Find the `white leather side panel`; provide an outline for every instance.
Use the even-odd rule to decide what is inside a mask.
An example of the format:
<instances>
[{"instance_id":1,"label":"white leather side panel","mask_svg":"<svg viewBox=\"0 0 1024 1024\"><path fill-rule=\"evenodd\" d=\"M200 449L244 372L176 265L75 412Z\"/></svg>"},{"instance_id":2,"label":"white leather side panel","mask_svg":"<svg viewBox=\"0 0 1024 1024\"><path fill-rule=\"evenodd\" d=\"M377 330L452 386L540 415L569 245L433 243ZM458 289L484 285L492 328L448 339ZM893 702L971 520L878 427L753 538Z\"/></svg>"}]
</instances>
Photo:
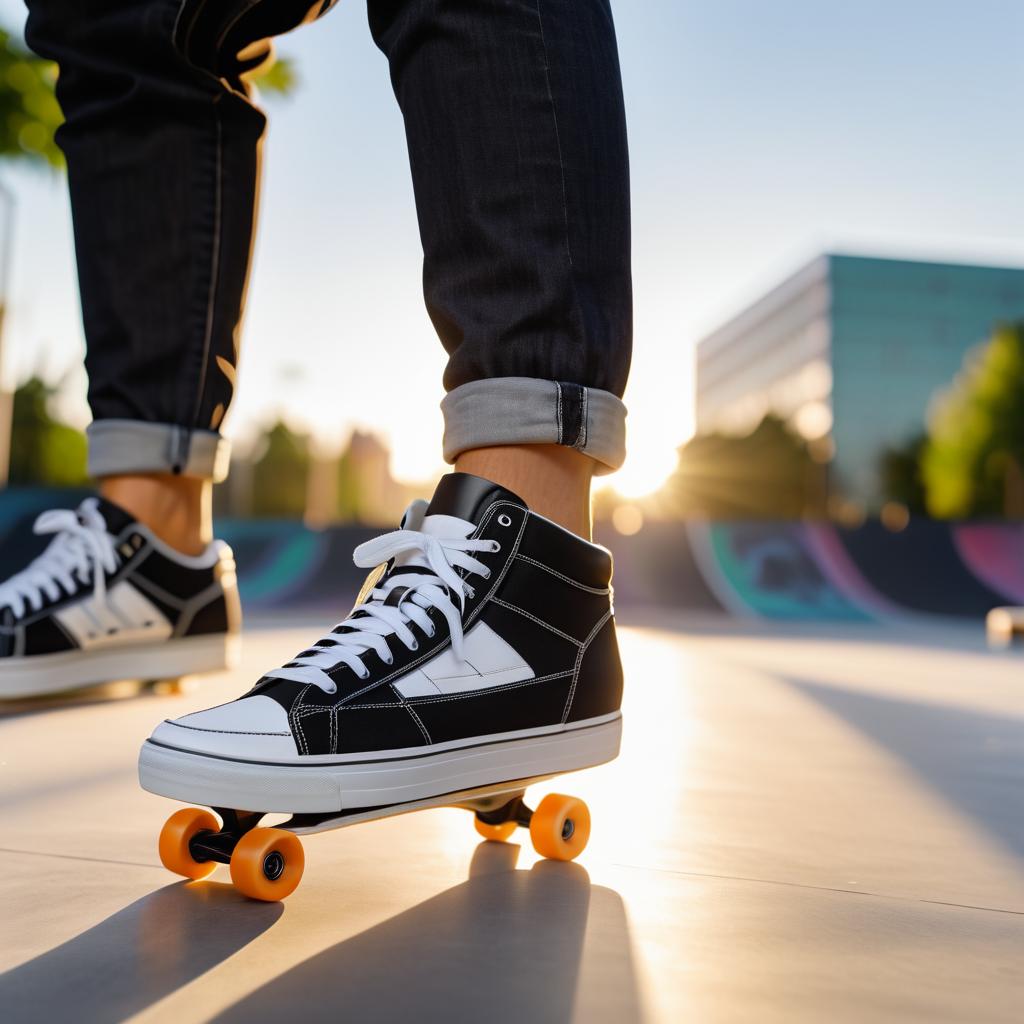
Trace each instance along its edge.
<instances>
[{"instance_id":1,"label":"white leather side panel","mask_svg":"<svg viewBox=\"0 0 1024 1024\"><path fill-rule=\"evenodd\" d=\"M395 684L396 689L403 697L414 697L432 694L452 694L488 688L531 679L535 674L529 665L514 648L485 623L479 622L465 635L464 650L465 659L461 662L449 647Z\"/></svg>"},{"instance_id":2,"label":"white leather side panel","mask_svg":"<svg viewBox=\"0 0 1024 1024\"><path fill-rule=\"evenodd\" d=\"M104 601L99 601L92 594L54 614L60 624L84 650L146 640L168 639L172 633L172 626L161 611L144 595L127 581L121 581L107 591Z\"/></svg>"}]
</instances>

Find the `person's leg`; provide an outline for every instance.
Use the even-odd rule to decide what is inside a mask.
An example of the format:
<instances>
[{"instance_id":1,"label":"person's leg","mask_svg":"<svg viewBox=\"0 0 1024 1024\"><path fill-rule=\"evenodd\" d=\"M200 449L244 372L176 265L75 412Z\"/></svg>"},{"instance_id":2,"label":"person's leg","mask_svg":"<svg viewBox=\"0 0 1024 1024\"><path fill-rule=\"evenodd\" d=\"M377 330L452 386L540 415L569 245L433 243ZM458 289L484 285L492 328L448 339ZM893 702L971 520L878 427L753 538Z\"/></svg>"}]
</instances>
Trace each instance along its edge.
<instances>
[{"instance_id":1,"label":"person's leg","mask_svg":"<svg viewBox=\"0 0 1024 1024\"><path fill-rule=\"evenodd\" d=\"M227 447L219 432L233 393L238 355L238 332L250 256L258 176L259 145L266 119L251 103L239 74L244 65L207 44L211 32L195 29L197 4L189 15L178 0L101 0L86 11L73 0L30 0L26 37L33 50L59 63L58 96L66 119L57 136L67 162L87 351L86 357L93 422L89 428L89 472L100 480L100 490L173 547L194 555L210 542L210 482L227 472Z\"/></svg>"},{"instance_id":2,"label":"person's leg","mask_svg":"<svg viewBox=\"0 0 1024 1024\"><path fill-rule=\"evenodd\" d=\"M585 846L588 816L580 802L549 795L534 814L519 799L528 780L600 764L617 756L621 731L622 671L616 642L609 551L589 542L589 482L595 468L615 468L623 458L624 408L620 400L629 360L630 314L626 148L613 30L606 0L370 0L370 25L388 58L406 120L423 241L427 306L448 351L445 454L458 470L442 477L430 501L413 502L395 531L357 547L355 564L374 570L351 613L328 634L264 676L239 700L159 725L140 753L140 783L153 793L217 807L302 811L329 818L361 807L375 817L418 800L445 804L469 789L479 798L477 829L492 840L528 823L537 852L569 860ZM289 882L276 888L233 871L236 884L261 899L288 895L302 870L289 845L283 856ZM234 849L244 825L228 816L216 848ZM167 846L180 845L182 818L174 816L166 827ZM168 857L165 865L188 876L196 865L187 857ZM209 819L190 816L191 827L210 827Z\"/></svg>"},{"instance_id":3,"label":"person's leg","mask_svg":"<svg viewBox=\"0 0 1024 1024\"><path fill-rule=\"evenodd\" d=\"M369 0L370 23L376 42L389 59L394 88L405 119L424 254L424 285L427 308L450 358L445 375L445 456L459 470L483 475L518 492L535 510L588 537L590 474L618 468L624 457L624 390L631 352L628 162L623 104L614 30L609 0Z\"/></svg>"},{"instance_id":4,"label":"person's leg","mask_svg":"<svg viewBox=\"0 0 1024 1024\"><path fill-rule=\"evenodd\" d=\"M137 474L127 473L103 477L99 484L99 491L103 498L115 504L149 527L155 535L176 550L188 555L198 554L207 548L213 538L212 505L212 481L207 478L166 474Z\"/></svg>"},{"instance_id":5,"label":"person's leg","mask_svg":"<svg viewBox=\"0 0 1024 1024\"><path fill-rule=\"evenodd\" d=\"M556 445L527 444L480 447L462 452L455 460L454 470L494 481L523 497L533 511L560 524L585 539L591 536L590 486L595 464L591 457L566 446Z\"/></svg>"},{"instance_id":6,"label":"person's leg","mask_svg":"<svg viewBox=\"0 0 1024 1024\"><path fill-rule=\"evenodd\" d=\"M24 696L123 678L163 678L224 668L237 656L240 613L232 552L211 537L210 485L226 471L227 451L219 432L234 389L241 315L252 239L263 115L250 103L243 75L268 57L266 36L298 24L308 13L310 0L276 0L269 17L246 0L95 0L86 10L74 0L29 0L28 43L59 64L58 95L66 120L57 137L67 159L85 333L92 423L89 429L89 467L101 490L74 510L52 510L39 517L35 532L54 536L42 554L0 584L0 697Z\"/></svg>"}]
</instances>

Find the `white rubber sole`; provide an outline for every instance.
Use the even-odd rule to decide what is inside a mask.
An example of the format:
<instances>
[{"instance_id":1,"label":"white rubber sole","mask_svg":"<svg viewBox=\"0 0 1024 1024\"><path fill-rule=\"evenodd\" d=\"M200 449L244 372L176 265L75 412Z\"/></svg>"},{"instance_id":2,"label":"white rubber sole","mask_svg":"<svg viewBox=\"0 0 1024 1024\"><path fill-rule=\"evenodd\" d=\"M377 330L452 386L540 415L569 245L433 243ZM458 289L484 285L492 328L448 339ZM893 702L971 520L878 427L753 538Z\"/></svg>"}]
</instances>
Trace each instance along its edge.
<instances>
[{"instance_id":1,"label":"white rubber sole","mask_svg":"<svg viewBox=\"0 0 1024 1024\"><path fill-rule=\"evenodd\" d=\"M352 809L399 804L522 779L559 774L598 765L614 759L619 751L622 723L620 712L611 715L543 730L530 730L468 740L461 746L446 745L444 749L418 748L367 755L363 760L288 764L257 762L225 758L169 747L147 740L140 751L139 777L142 788L158 795L207 806L280 813L339 813Z\"/></svg>"},{"instance_id":2,"label":"white rubber sole","mask_svg":"<svg viewBox=\"0 0 1024 1024\"><path fill-rule=\"evenodd\" d=\"M236 666L240 652L241 635L220 633L88 650L65 651L47 655L0 659L0 699L22 698L60 692L124 679L148 681L216 671Z\"/></svg>"}]
</instances>

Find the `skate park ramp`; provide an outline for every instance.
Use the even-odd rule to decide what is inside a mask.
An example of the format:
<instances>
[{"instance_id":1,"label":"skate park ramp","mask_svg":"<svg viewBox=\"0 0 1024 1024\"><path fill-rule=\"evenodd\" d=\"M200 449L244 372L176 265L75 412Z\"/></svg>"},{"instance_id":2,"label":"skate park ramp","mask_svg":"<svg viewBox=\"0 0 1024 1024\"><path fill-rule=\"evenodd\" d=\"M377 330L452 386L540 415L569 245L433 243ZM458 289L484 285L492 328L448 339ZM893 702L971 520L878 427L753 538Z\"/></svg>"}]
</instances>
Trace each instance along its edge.
<instances>
[{"instance_id":1,"label":"skate park ramp","mask_svg":"<svg viewBox=\"0 0 1024 1024\"><path fill-rule=\"evenodd\" d=\"M86 703L58 702L0 717L0 779L5 826L0 845L0 1004L5 1024L58 1021L187 1024L204 1021L565 1022L592 1024L758 1021L767 1024L882 1021L1018 1022L1024 993L1024 740L1019 657L987 653L973 630L886 623L772 621L720 616L717 630L633 626L620 631L626 678L624 749L617 762L535 786L530 795L567 791L588 801L593 822L591 843L575 864L541 862L521 836L506 845L480 841L465 810L430 810L305 838L306 874L297 891L282 904L259 904L238 896L222 867L206 882L184 883L162 869L155 848L160 825L177 805L139 790L134 766L139 744L158 721L235 698L268 666L289 659L322 624L248 631L239 669L203 679L192 693Z\"/></svg>"},{"instance_id":2,"label":"skate park ramp","mask_svg":"<svg viewBox=\"0 0 1024 1024\"><path fill-rule=\"evenodd\" d=\"M615 557L615 593L617 609L676 609L680 614L723 615L774 620L840 622L900 622L932 617L979 622L993 606L1024 604L1024 523L951 523L912 519L906 528L894 532L873 519L854 529L823 522L649 522L637 535L623 537L605 523L596 524L595 539L609 547ZM246 609L257 614L308 612L339 616L347 611L366 574L352 564L352 550L360 543L384 531L386 527L340 525L314 531L293 520L218 520L217 531L233 548L239 568L239 584ZM49 507L74 505L86 492L9 489L0 500L0 579L24 565L26 555L41 550L46 541L30 531L35 515Z\"/></svg>"}]
</instances>

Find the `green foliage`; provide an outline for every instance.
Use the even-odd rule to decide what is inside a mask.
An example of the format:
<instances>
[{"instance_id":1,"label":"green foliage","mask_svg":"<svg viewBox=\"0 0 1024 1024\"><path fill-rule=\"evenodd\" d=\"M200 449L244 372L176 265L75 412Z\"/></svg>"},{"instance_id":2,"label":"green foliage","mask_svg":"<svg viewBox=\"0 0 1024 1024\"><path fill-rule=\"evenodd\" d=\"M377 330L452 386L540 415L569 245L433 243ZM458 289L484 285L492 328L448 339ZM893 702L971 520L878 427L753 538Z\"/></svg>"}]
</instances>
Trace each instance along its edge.
<instances>
[{"instance_id":1,"label":"green foliage","mask_svg":"<svg viewBox=\"0 0 1024 1024\"><path fill-rule=\"evenodd\" d=\"M683 516L698 515L716 519L784 519L824 513L821 507L823 488L818 486L825 468L813 461L804 441L792 433L781 419L769 414L750 435L739 437L716 434L696 436L680 449L678 469L667 485L675 512Z\"/></svg>"},{"instance_id":2,"label":"green foliage","mask_svg":"<svg viewBox=\"0 0 1024 1024\"><path fill-rule=\"evenodd\" d=\"M264 67L260 68L253 77L254 81L261 93L285 96L294 92L299 83L298 75L293 61L289 58L277 55L274 60Z\"/></svg>"},{"instance_id":3,"label":"green foliage","mask_svg":"<svg viewBox=\"0 0 1024 1024\"><path fill-rule=\"evenodd\" d=\"M0 28L0 158L25 160L58 168L63 166L63 155L54 141L54 132L63 120L54 92L57 66L34 55L12 39L9 33Z\"/></svg>"},{"instance_id":4,"label":"green foliage","mask_svg":"<svg viewBox=\"0 0 1024 1024\"><path fill-rule=\"evenodd\" d=\"M294 432L282 421L277 421L266 434L264 451L253 467L252 494L252 515L257 517L302 518L305 511L310 460L307 437Z\"/></svg>"},{"instance_id":5,"label":"green foliage","mask_svg":"<svg viewBox=\"0 0 1024 1024\"><path fill-rule=\"evenodd\" d=\"M939 400L930 425L929 439L921 457L921 471L929 514L941 518L995 516L1024 517L1024 324L1002 327L983 348L970 352L951 389Z\"/></svg>"},{"instance_id":6,"label":"green foliage","mask_svg":"<svg viewBox=\"0 0 1024 1024\"><path fill-rule=\"evenodd\" d=\"M363 497L356 464L350 446L339 458L337 462L337 503L336 514L339 520L345 522L357 522L363 520Z\"/></svg>"},{"instance_id":7,"label":"green foliage","mask_svg":"<svg viewBox=\"0 0 1024 1024\"><path fill-rule=\"evenodd\" d=\"M926 515L926 495L921 469L921 460L927 441L926 434L920 433L903 446L889 448L883 453L880 464L880 473L883 492L887 500L902 504L913 515Z\"/></svg>"},{"instance_id":8,"label":"green foliage","mask_svg":"<svg viewBox=\"0 0 1024 1024\"><path fill-rule=\"evenodd\" d=\"M34 376L15 391L13 401L12 438L10 462L10 483L24 485L79 486L87 482L86 463L86 440L83 433L55 419L48 409L55 390Z\"/></svg>"}]
</instances>

